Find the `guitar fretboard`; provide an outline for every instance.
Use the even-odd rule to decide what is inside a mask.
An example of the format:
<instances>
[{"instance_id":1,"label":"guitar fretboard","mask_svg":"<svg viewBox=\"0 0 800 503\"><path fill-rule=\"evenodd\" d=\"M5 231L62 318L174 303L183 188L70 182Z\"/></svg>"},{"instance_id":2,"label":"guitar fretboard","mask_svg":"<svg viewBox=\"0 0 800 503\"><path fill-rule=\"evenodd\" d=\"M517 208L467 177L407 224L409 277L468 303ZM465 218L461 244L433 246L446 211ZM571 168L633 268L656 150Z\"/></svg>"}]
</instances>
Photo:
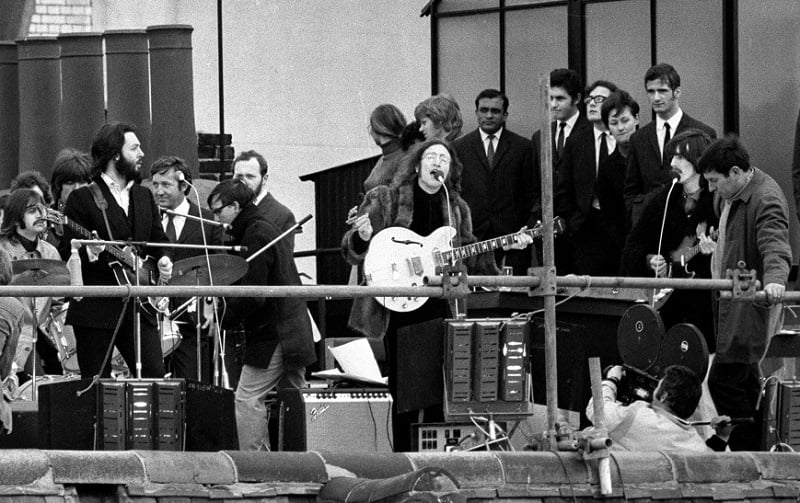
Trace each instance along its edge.
<instances>
[{"instance_id":1,"label":"guitar fretboard","mask_svg":"<svg viewBox=\"0 0 800 503\"><path fill-rule=\"evenodd\" d=\"M125 251L113 245L107 245L106 250L127 267L134 271L134 265L132 257L128 255ZM89 230L64 215L63 219L63 223L69 227L74 232L87 239L93 238L92 234Z\"/></svg>"},{"instance_id":2,"label":"guitar fretboard","mask_svg":"<svg viewBox=\"0 0 800 503\"><path fill-rule=\"evenodd\" d=\"M442 261L447 262L463 259L482 253L494 250L501 247L511 245L516 242L516 237L522 234L527 234L534 238L541 236L541 227L535 228L482 241L440 252Z\"/></svg>"}]
</instances>

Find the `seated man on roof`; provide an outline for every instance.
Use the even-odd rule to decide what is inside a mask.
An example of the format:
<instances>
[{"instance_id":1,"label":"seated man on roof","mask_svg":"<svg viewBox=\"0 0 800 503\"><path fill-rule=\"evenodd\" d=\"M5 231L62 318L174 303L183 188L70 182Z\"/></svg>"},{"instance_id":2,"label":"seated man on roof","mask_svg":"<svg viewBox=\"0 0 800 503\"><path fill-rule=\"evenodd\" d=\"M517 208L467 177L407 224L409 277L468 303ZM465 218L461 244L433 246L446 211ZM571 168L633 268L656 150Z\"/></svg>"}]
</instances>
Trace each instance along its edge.
<instances>
[{"instance_id":1,"label":"seated man on roof","mask_svg":"<svg viewBox=\"0 0 800 503\"><path fill-rule=\"evenodd\" d=\"M616 399L618 386L625 373L622 366L611 367L602 383L603 408L606 427L616 450L647 451L674 450L704 452L725 450L732 429L731 418L727 416L719 416L711 420L711 426L717 431L707 441L703 440L693 424L687 420L697 408L702 392L701 381L691 369L680 365L668 366L653 395L653 403L637 400L626 406ZM594 405L591 399L586 410L587 417L594 423Z\"/></svg>"}]
</instances>

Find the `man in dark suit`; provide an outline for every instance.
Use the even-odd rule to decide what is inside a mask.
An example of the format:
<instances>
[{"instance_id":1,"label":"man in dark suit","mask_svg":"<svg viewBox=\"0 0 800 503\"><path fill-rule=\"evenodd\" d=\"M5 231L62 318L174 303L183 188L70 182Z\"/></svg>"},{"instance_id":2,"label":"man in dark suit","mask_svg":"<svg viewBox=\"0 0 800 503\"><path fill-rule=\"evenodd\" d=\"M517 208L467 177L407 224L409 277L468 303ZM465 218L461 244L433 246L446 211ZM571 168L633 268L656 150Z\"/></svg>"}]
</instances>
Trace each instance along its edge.
<instances>
[{"instance_id":1,"label":"man in dark suit","mask_svg":"<svg viewBox=\"0 0 800 503\"><path fill-rule=\"evenodd\" d=\"M69 195L64 211L68 218L88 231L95 231L101 240L168 242L161 225L160 215L151 191L139 184L138 180L144 155L133 126L113 121L102 126L94 139L91 150L93 161L93 183L75 190ZM65 324L73 325L76 338L78 360L82 377L110 377L110 365L103 365L107 351L112 343L116 346L130 369L135 369L133 300L127 303L119 298L86 298L71 301ZM116 251L104 245L91 245L80 248L82 278L85 285L117 285L114 269L121 269L113 264L120 258L111 254ZM164 369L160 339L154 316L144 310L141 319L141 351L142 377L163 377ZM157 261L158 282L167 281L172 274L172 262L166 255ZM68 246L72 238L87 238L69 226L65 226L63 243ZM161 249L141 249L137 249L137 255L144 257ZM68 250L62 249L62 256L70 255ZM121 318L118 333L114 330Z\"/></svg>"},{"instance_id":2,"label":"man in dark suit","mask_svg":"<svg viewBox=\"0 0 800 503\"><path fill-rule=\"evenodd\" d=\"M593 126L573 133L565 145L558 169L559 174L555 197L555 213L567 221L568 235L575 249L574 272L578 274L605 275L615 275L618 269L619 249L609 235L616 226L601 202L606 195L598 192L597 181L601 166L605 164L610 154L615 150L616 140L609 133L601 117L601 104L618 88L612 82L597 81L587 88L587 118Z\"/></svg>"},{"instance_id":3,"label":"man in dark suit","mask_svg":"<svg viewBox=\"0 0 800 503\"><path fill-rule=\"evenodd\" d=\"M182 215L203 218L213 222L213 215L209 210L199 207L186 196L191 193L192 174L184 160L173 156L163 156L156 160L151 168L153 190L158 207L173 211L177 214L164 213L162 217L162 225L170 242L181 244L206 245L221 245L221 226L202 223ZM197 313L195 308L182 314L177 318L162 320L163 329L172 331L177 326L180 339L174 338L169 340L178 347L170 348L171 352L165 362L173 377L196 379L206 383L210 383L209 343L206 329L201 332L201 367L198 373L197 342ZM183 259L204 255L203 249L191 249L177 248L171 253L177 265ZM171 299L170 308L174 310L188 299Z\"/></svg>"},{"instance_id":4,"label":"man in dark suit","mask_svg":"<svg viewBox=\"0 0 800 503\"><path fill-rule=\"evenodd\" d=\"M268 190L267 183L268 175L268 165L264 157L254 150L248 150L240 153L233 161L233 177L244 181L247 185L256 195L255 203L263 216L283 232L295 224L296 219L291 210L277 200ZM292 252L294 249L294 234L285 237L291 244Z\"/></svg>"},{"instance_id":5,"label":"man in dark suit","mask_svg":"<svg viewBox=\"0 0 800 503\"><path fill-rule=\"evenodd\" d=\"M296 219L291 210L276 199L268 190L267 182L269 175L267 162L263 156L254 150L248 150L240 153L233 161L233 178L243 181L255 195L255 204L263 217L283 233L296 223ZM235 389L241 372L241 362L243 342L235 336L226 338L226 366L231 384ZM284 238L288 243L293 254L295 242L294 232ZM250 250L251 253L258 250Z\"/></svg>"},{"instance_id":6,"label":"man in dark suit","mask_svg":"<svg viewBox=\"0 0 800 503\"><path fill-rule=\"evenodd\" d=\"M550 74L550 84L549 97L551 109L551 138L553 177L553 189L557 182L558 174L556 170L567 139L575 132L591 128L591 124L579 110L579 106L582 98L581 79L575 71L568 69L555 69ZM532 137L533 158L535 190L540 190L541 170L541 130L536 130ZM535 206L536 219L540 218L541 212L540 203ZM537 203L540 197L538 192L536 198Z\"/></svg>"},{"instance_id":7,"label":"man in dark suit","mask_svg":"<svg viewBox=\"0 0 800 503\"><path fill-rule=\"evenodd\" d=\"M626 207L631 217L631 225L635 224L647 198L671 180L671 158L664 153L664 147L677 133L690 128L700 129L713 138L717 137L714 129L684 113L679 106L680 91L680 76L670 64L661 63L649 68L644 77L645 87L656 119L641 129L631 137L630 153L627 158L625 189L625 197Z\"/></svg>"},{"instance_id":8,"label":"man in dark suit","mask_svg":"<svg viewBox=\"0 0 800 503\"><path fill-rule=\"evenodd\" d=\"M551 109L552 186L551 190L555 193L558 176L558 163L563 152L566 141L573 133L591 129L591 124L579 110L583 90L580 77L573 69L556 69L550 72L549 100ZM540 220L542 215L541 200L541 130L536 130L532 137L532 150L534 189L534 200L529 221L530 225ZM574 250L568 238L556 238L555 243L555 264L558 271L563 274L572 272L574 268ZM541 250L537 250L538 262L542 260Z\"/></svg>"},{"instance_id":9,"label":"man in dark suit","mask_svg":"<svg viewBox=\"0 0 800 503\"><path fill-rule=\"evenodd\" d=\"M246 342L244 354L244 363L236 390L236 416L240 450L257 450L268 447L266 397L272 389L299 388L305 386L305 367L316 360L310 320L304 300L290 297L280 298L229 298L223 326L229 328L241 325L245 332ZM253 204L254 194L246 185L232 179L218 184L208 197L209 206L218 221L231 225L232 244L246 246L248 251L242 257L248 257L278 236L281 231L265 218ZM288 241L282 240L249 262L248 272L237 284L242 285L299 285L300 281Z\"/></svg>"},{"instance_id":10,"label":"man in dark suit","mask_svg":"<svg viewBox=\"0 0 800 503\"><path fill-rule=\"evenodd\" d=\"M470 207L474 233L480 241L516 232L527 223L535 194L532 179L532 155L530 141L506 129L505 124L508 114L508 98L498 90L486 89L479 94L475 101L479 128L456 140L453 145L463 166L461 195ZM524 250L498 250L495 255L498 264L513 267L515 275L525 275L530 264L531 252Z\"/></svg>"}]
</instances>

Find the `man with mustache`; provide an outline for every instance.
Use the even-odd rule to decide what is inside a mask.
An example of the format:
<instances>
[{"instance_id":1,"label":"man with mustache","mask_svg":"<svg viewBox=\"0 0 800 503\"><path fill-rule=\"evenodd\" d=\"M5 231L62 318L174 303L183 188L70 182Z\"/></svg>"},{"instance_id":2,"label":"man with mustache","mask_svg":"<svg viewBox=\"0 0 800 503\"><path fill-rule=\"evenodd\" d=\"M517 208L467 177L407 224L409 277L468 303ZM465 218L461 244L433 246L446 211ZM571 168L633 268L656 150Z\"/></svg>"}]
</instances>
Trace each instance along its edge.
<instances>
[{"instance_id":1,"label":"man with mustache","mask_svg":"<svg viewBox=\"0 0 800 503\"><path fill-rule=\"evenodd\" d=\"M46 215L47 211L44 200L37 190L26 188L18 188L11 193L6 206L6 214L0 230L0 248L8 254L11 261L34 259L59 260L60 257L56 248L42 237L47 229ZM25 374L32 375L32 365L37 364L37 375L41 375L45 369L51 374L59 372L57 360L53 360L54 352L42 337L37 345L39 354L45 361L39 363L37 358L30 358L30 354L37 354L33 347L34 333L33 304L34 298L27 297L18 299L26 306L26 313L14 360L19 370L24 370ZM39 322L45 320L50 310L54 299L46 297L35 297L36 316Z\"/></svg>"},{"instance_id":2,"label":"man with mustache","mask_svg":"<svg viewBox=\"0 0 800 503\"><path fill-rule=\"evenodd\" d=\"M151 191L139 184L141 167L144 156L135 128L131 125L118 122L105 123L97 133L91 148L93 183L72 192L66 202L65 213L67 217L89 231L95 232L101 240L169 242L161 225L160 215ZM110 377L110 367L104 360L110 344L116 346L130 369L135 369L135 342L133 309L131 303L124 303L122 298L87 298L71 302L65 323L74 327L77 345L77 354L82 377ZM83 246L80 251L82 277L84 285L115 285L119 283L114 271L126 269L115 265L116 259L105 245ZM142 377L164 377L164 368L159 335L154 317L143 310L140 322ZM170 258L161 254L159 249L136 249L139 257L150 255L162 258L158 261L159 282L167 281L172 274L172 263ZM67 226L61 252L63 258L69 254L68 247L71 239L84 237Z\"/></svg>"}]
</instances>

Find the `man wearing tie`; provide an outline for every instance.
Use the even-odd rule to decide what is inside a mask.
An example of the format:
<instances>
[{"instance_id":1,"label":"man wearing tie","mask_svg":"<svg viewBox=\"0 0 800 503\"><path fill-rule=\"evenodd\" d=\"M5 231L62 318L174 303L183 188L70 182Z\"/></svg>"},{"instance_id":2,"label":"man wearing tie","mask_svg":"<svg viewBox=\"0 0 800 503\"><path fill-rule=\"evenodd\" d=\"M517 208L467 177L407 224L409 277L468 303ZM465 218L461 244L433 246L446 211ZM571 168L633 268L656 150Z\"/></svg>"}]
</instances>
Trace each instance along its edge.
<instances>
[{"instance_id":1,"label":"man wearing tie","mask_svg":"<svg viewBox=\"0 0 800 503\"><path fill-rule=\"evenodd\" d=\"M470 207L474 234L479 241L517 232L527 222L534 199L539 200L533 188L532 157L530 141L504 128L508 114L509 99L497 89L485 89L475 99L478 128L454 142L453 146L463 166L461 195ZM498 266L504 264L513 268L516 275L525 275L530 264L531 252L526 250L498 250L495 255Z\"/></svg>"},{"instance_id":2,"label":"man wearing tie","mask_svg":"<svg viewBox=\"0 0 800 503\"><path fill-rule=\"evenodd\" d=\"M161 209L172 210L175 214L164 212L162 219L162 227L171 243L205 245L221 245L221 227L207 224L188 218L184 215L204 218L213 222L213 215L209 210L199 207L186 196L191 193L191 172L183 159L173 156L162 156L153 163L151 170L153 181L153 190L157 204ZM197 312L185 312L176 319L170 320L165 318L162 322L165 328L173 328L172 322L176 322L180 335L180 340L174 340L177 345L167 359L167 371L171 371L173 377L197 379L210 384L209 344L206 329L201 335L201 373L198 375L197 354ZM172 253L175 261L204 254L203 249L185 249L177 248ZM174 310L186 299L173 299L169 307Z\"/></svg>"},{"instance_id":3,"label":"man wearing tie","mask_svg":"<svg viewBox=\"0 0 800 503\"><path fill-rule=\"evenodd\" d=\"M611 224L609 215L603 212L596 184L600 168L616 147L616 140L609 133L602 119L601 106L611 93L618 91L617 86L610 82L599 80L587 88L586 98L587 118L593 127L573 133L565 144L558 168L559 174L555 197L555 213L566 220L568 233L575 250L574 272L578 274L605 275L616 275L618 267L619 250L613 239L609 239Z\"/></svg>"},{"instance_id":4,"label":"man wearing tie","mask_svg":"<svg viewBox=\"0 0 800 503\"><path fill-rule=\"evenodd\" d=\"M644 77L645 87L656 119L635 133L630 139L630 150L627 160L625 187L624 191L627 210L631 217L632 225L636 222L647 197L651 196L660 188L671 181L671 159L665 154L665 146L677 133L690 128L701 129L713 139L717 138L715 130L683 112L679 105L681 83L679 74L670 64L661 63L649 68Z\"/></svg>"}]
</instances>

